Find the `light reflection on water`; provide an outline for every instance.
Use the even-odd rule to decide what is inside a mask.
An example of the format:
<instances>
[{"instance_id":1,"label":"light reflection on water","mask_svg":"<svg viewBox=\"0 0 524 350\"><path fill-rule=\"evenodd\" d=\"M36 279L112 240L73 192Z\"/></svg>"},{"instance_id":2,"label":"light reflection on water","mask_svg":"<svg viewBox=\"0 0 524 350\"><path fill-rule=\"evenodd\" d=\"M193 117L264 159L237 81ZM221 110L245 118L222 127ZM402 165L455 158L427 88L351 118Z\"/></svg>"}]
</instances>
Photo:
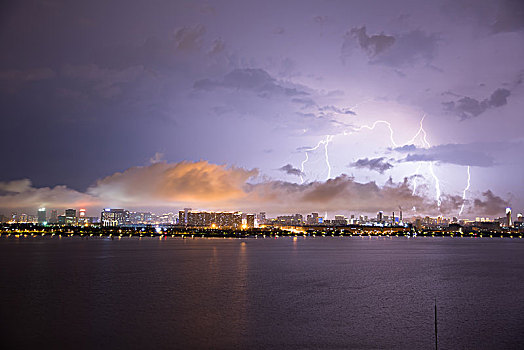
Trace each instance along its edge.
<instances>
[{"instance_id":1,"label":"light reflection on water","mask_svg":"<svg viewBox=\"0 0 524 350\"><path fill-rule=\"evenodd\" d=\"M63 238L0 239L0 314L2 322L0 339L11 348L35 348L44 342L58 348L174 348L368 348L429 349L434 347L433 330L433 301L437 297L439 312L439 344L441 348L518 348L524 341L524 240L496 239L363 237L269 238L263 239L180 239L124 238L117 240Z\"/></svg>"}]
</instances>

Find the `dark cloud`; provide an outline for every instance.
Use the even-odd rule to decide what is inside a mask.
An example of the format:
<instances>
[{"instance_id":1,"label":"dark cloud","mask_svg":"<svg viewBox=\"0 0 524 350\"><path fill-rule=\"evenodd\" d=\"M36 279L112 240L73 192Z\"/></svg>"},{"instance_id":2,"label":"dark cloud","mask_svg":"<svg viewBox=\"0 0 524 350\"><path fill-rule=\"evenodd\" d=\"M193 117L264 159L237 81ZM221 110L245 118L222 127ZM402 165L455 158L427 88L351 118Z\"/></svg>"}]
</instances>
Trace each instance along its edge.
<instances>
[{"instance_id":1,"label":"dark cloud","mask_svg":"<svg viewBox=\"0 0 524 350\"><path fill-rule=\"evenodd\" d=\"M505 212L505 208L509 206L509 202L505 201L500 197L493 194L491 190L486 190L488 191L482 193L484 200L481 198L474 199L473 204L473 209L472 207L473 212L479 213L483 213L486 215L496 215L503 216Z\"/></svg>"},{"instance_id":2,"label":"dark cloud","mask_svg":"<svg viewBox=\"0 0 524 350\"><path fill-rule=\"evenodd\" d=\"M396 41L390 50L386 51L383 55L378 56L370 62L377 63L395 67L410 66L420 61L426 63L430 61L435 57L437 50L437 45L439 38L437 34L429 34L420 30L414 30L398 36Z\"/></svg>"},{"instance_id":3,"label":"dark cloud","mask_svg":"<svg viewBox=\"0 0 524 350\"><path fill-rule=\"evenodd\" d=\"M370 159L366 158L360 159L350 164L349 166L357 168L363 168L371 170L376 171L382 174L393 167L393 165L385 160L387 158L383 157L379 157L381 158L376 158Z\"/></svg>"},{"instance_id":4,"label":"dark cloud","mask_svg":"<svg viewBox=\"0 0 524 350\"><path fill-rule=\"evenodd\" d=\"M452 101L443 103L446 110L459 116L461 120L464 120L476 117L489 109L503 106L507 104L507 99L512 93L508 90L503 88L499 88L492 93L490 97L480 101L470 97L466 96L456 101Z\"/></svg>"},{"instance_id":5,"label":"dark cloud","mask_svg":"<svg viewBox=\"0 0 524 350\"><path fill-rule=\"evenodd\" d=\"M292 175L299 176L303 174L301 170L292 166L291 164L287 164L278 169L284 172L289 175Z\"/></svg>"},{"instance_id":6,"label":"dark cloud","mask_svg":"<svg viewBox=\"0 0 524 350\"><path fill-rule=\"evenodd\" d=\"M524 28L524 2L521 0L506 0L501 2L500 0L495 22L492 27L495 33L502 32L510 32L520 30Z\"/></svg>"},{"instance_id":7,"label":"dark cloud","mask_svg":"<svg viewBox=\"0 0 524 350\"><path fill-rule=\"evenodd\" d=\"M356 113L349 108L341 108L331 105L327 105L325 106L319 107L319 111L322 112L333 112L337 114L341 114L356 115Z\"/></svg>"},{"instance_id":8,"label":"dark cloud","mask_svg":"<svg viewBox=\"0 0 524 350\"><path fill-rule=\"evenodd\" d=\"M408 145L394 149L395 151L409 154L402 160L406 162L433 161L444 163L468 166L490 167L496 164L492 152L496 152L513 147L513 144L493 143L472 143L470 144L449 144L434 146L430 148L419 148L412 145Z\"/></svg>"},{"instance_id":9,"label":"dark cloud","mask_svg":"<svg viewBox=\"0 0 524 350\"><path fill-rule=\"evenodd\" d=\"M223 80L214 80L208 79L200 80L194 83L194 88L198 90L211 90L215 88L226 88L253 91L264 97L271 95L297 96L310 94L302 89L304 88L293 84L288 84L278 81L263 69L253 68L247 68L245 69L236 69L224 76Z\"/></svg>"},{"instance_id":10,"label":"dark cloud","mask_svg":"<svg viewBox=\"0 0 524 350\"><path fill-rule=\"evenodd\" d=\"M373 57L383 52L392 46L396 41L395 37L383 34L383 33L376 35L367 35L365 26L358 28L352 28L348 34L352 37L357 39L360 46L363 50L365 50L370 57Z\"/></svg>"},{"instance_id":11,"label":"dark cloud","mask_svg":"<svg viewBox=\"0 0 524 350\"><path fill-rule=\"evenodd\" d=\"M500 88L495 91L494 91L490 97L488 102L490 107L499 107L507 104L507 99L510 95L511 94L509 90L501 88Z\"/></svg>"},{"instance_id":12,"label":"dark cloud","mask_svg":"<svg viewBox=\"0 0 524 350\"><path fill-rule=\"evenodd\" d=\"M393 67L400 67L414 64L418 61L429 62L436 54L437 49L438 35L434 34L429 34L420 30L415 30L395 36L383 34L371 35L367 35L365 26L358 28L352 28L346 35L342 50L344 55L350 45L349 40L356 39L361 49L365 51L369 57L369 62L373 64L381 64ZM401 76L405 76L405 73L397 71Z\"/></svg>"}]
</instances>

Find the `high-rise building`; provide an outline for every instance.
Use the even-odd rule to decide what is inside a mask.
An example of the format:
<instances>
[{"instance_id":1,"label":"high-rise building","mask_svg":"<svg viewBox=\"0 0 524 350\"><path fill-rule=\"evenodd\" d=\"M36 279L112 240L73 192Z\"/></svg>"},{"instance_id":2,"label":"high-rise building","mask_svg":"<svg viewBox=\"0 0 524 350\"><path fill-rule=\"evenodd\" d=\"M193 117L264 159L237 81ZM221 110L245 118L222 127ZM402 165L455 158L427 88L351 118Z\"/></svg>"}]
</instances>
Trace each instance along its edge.
<instances>
[{"instance_id":1,"label":"high-rise building","mask_svg":"<svg viewBox=\"0 0 524 350\"><path fill-rule=\"evenodd\" d=\"M377 214L377 222L381 223L381 221L382 223L384 219L383 218L383 212L381 211L380 210Z\"/></svg>"},{"instance_id":2,"label":"high-rise building","mask_svg":"<svg viewBox=\"0 0 524 350\"><path fill-rule=\"evenodd\" d=\"M246 224L248 228L252 228L255 227L255 214L247 214L246 217Z\"/></svg>"},{"instance_id":3,"label":"high-rise building","mask_svg":"<svg viewBox=\"0 0 524 350\"><path fill-rule=\"evenodd\" d=\"M184 224L186 224L187 226L188 222L188 213L193 209L189 208L184 208Z\"/></svg>"},{"instance_id":4,"label":"high-rise building","mask_svg":"<svg viewBox=\"0 0 524 350\"><path fill-rule=\"evenodd\" d=\"M511 214L511 208L507 207L509 208L506 208L506 215L507 227L512 227Z\"/></svg>"},{"instance_id":5,"label":"high-rise building","mask_svg":"<svg viewBox=\"0 0 524 350\"><path fill-rule=\"evenodd\" d=\"M335 215L333 220L332 223L336 225L347 225L348 223L348 222L347 218L343 215Z\"/></svg>"},{"instance_id":6,"label":"high-rise building","mask_svg":"<svg viewBox=\"0 0 524 350\"><path fill-rule=\"evenodd\" d=\"M46 208L39 208L37 213L38 221L39 224L43 224L47 222Z\"/></svg>"},{"instance_id":7,"label":"high-rise building","mask_svg":"<svg viewBox=\"0 0 524 350\"><path fill-rule=\"evenodd\" d=\"M195 212L188 208L179 211L179 223L195 227L206 227L229 228L240 228L242 225L242 212L218 212L196 211ZM254 215L251 214L252 217L246 217L246 219L252 220L254 225Z\"/></svg>"},{"instance_id":8,"label":"high-rise building","mask_svg":"<svg viewBox=\"0 0 524 350\"><path fill-rule=\"evenodd\" d=\"M58 217L57 210L51 210L51 213L49 219L49 223L56 224L58 223Z\"/></svg>"},{"instance_id":9,"label":"high-rise building","mask_svg":"<svg viewBox=\"0 0 524 350\"><path fill-rule=\"evenodd\" d=\"M101 213L101 222L103 226L118 226L123 225L127 223L129 218L129 212L123 209L117 209L105 208Z\"/></svg>"},{"instance_id":10,"label":"high-rise building","mask_svg":"<svg viewBox=\"0 0 524 350\"><path fill-rule=\"evenodd\" d=\"M257 216L257 220L259 224L265 224L267 219L266 218L266 212L260 212Z\"/></svg>"},{"instance_id":11,"label":"high-rise building","mask_svg":"<svg viewBox=\"0 0 524 350\"><path fill-rule=\"evenodd\" d=\"M76 210L77 209L66 209L65 212L65 223L69 225L73 225L77 223Z\"/></svg>"},{"instance_id":12,"label":"high-rise building","mask_svg":"<svg viewBox=\"0 0 524 350\"><path fill-rule=\"evenodd\" d=\"M87 217L86 214L86 209L82 208L80 210L79 208L79 213L78 220L77 220L79 224L84 225L88 223Z\"/></svg>"}]
</instances>

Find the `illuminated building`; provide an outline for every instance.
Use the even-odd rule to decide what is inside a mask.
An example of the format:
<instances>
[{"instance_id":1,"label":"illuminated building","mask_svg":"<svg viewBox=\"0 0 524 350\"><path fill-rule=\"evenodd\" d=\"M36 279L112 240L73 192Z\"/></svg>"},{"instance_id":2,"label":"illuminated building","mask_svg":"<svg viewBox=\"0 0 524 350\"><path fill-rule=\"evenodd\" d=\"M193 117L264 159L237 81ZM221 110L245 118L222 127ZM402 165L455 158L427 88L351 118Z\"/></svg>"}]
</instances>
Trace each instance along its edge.
<instances>
[{"instance_id":1,"label":"illuminated building","mask_svg":"<svg viewBox=\"0 0 524 350\"><path fill-rule=\"evenodd\" d=\"M293 214L295 215L279 216L277 217L275 221L276 224L285 225L299 225L303 224L303 215L299 214Z\"/></svg>"},{"instance_id":2,"label":"illuminated building","mask_svg":"<svg viewBox=\"0 0 524 350\"><path fill-rule=\"evenodd\" d=\"M61 225L65 225L66 223L66 216L64 215L59 215L57 218L57 223Z\"/></svg>"},{"instance_id":3,"label":"illuminated building","mask_svg":"<svg viewBox=\"0 0 524 350\"><path fill-rule=\"evenodd\" d=\"M117 226L126 224L128 222L129 212L123 209L115 209L105 208L101 213L101 222L103 226Z\"/></svg>"},{"instance_id":4,"label":"illuminated building","mask_svg":"<svg viewBox=\"0 0 524 350\"><path fill-rule=\"evenodd\" d=\"M206 227L229 228L240 228L242 225L242 212L218 212L196 211L187 208L179 211L179 224L184 224L193 227ZM252 220L254 226L254 214Z\"/></svg>"},{"instance_id":5,"label":"illuminated building","mask_svg":"<svg viewBox=\"0 0 524 350\"><path fill-rule=\"evenodd\" d=\"M306 223L309 225L313 225L317 224L321 221L318 213L312 213L311 215L307 215L306 219Z\"/></svg>"},{"instance_id":6,"label":"illuminated building","mask_svg":"<svg viewBox=\"0 0 524 350\"><path fill-rule=\"evenodd\" d=\"M252 228L255 227L255 215L253 214L247 214L246 217L246 224L248 228Z\"/></svg>"},{"instance_id":7,"label":"illuminated building","mask_svg":"<svg viewBox=\"0 0 524 350\"><path fill-rule=\"evenodd\" d=\"M46 209L44 208L39 208L37 214L38 218L38 222L39 224L43 224L46 223L47 219L46 213Z\"/></svg>"},{"instance_id":8,"label":"illuminated building","mask_svg":"<svg viewBox=\"0 0 524 350\"><path fill-rule=\"evenodd\" d=\"M267 219L266 218L266 212L260 212L257 216L257 220L259 224L265 224Z\"/></svg>"},{"instance_id":9,"label":"illuminated building","mask_svg":"<svg viewBox=\"0 0 524 350\"><path fill-rule=\"evenodd\" d=\"M188 223L188 214L191 210L191 208L184 208L184 218L183 223L187 225Z\"/></svg>"},{"instance_id":10,"label":"illuminated building","mask_svg":"<svg viewBox=\"0 0 524 350\"><path fill-rule=\"evenodd\" d=\"M66 209L65 212L65 224L71 225L77 223L76 209Z\"/></svg>"},{"instance_id":11,"label":"illuminated building","mask_svg":"<svg viewBox=\"0 0 524 350\"><path fill-rule=\"evenodd\" d=\"M377 222L383 222L383 212L381 211L380 210L377 214Z\"/></svg>"},{"instance_id":12,"label":"illuminated building","mask_svg":"<svg viewBox=\"0 0 524 350\"><path fill-rule=\"evenodd\" d=\"M507 227L512 227L511 214L511 208L507 207L509 208L506 208L506 215Z\"/></svg>"},{"instance_id":13,"label":"illuminated building","mask_svg":"<svg viewBox=\"0 0 524 350\"><path fill-rule=\"evenodd\" d=\"M331 222L335 225L347 225L348 222L346 217L342 215L335 215L334 218L335 219Z\"/></svg>"},{"instance_id":14,"label":"illuminated building","mask_svg":"<svg viewBox=\"0 0 524 350\"><path fill-rule=\"evenodd\" d=\"M150 212L130 212L128 213L129 217L129 220L130 224L135 224L133 225L142 224L152 224L153 222L153 214Z\"/></svg>"}]
</instances>

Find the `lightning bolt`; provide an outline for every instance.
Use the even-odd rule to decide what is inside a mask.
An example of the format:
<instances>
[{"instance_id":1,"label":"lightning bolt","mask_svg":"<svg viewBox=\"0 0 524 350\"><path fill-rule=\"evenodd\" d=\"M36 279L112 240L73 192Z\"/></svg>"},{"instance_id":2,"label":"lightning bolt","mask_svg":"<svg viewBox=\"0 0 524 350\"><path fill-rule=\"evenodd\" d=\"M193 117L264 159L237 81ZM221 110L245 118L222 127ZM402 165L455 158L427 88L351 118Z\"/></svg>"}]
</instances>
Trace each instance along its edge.
<instances>
[{"instance_id":1,"label":"lightning bolt","mask_svg":"<svg viewBox=\"0 0 524 350\"><path fill-rule=\"evenodd\" d=\"M342 132L344 136L366 129L372 131L379 125L385 125L389 132L390 142L395 148L410 144L414 144L417 138L422 134L422 144L425 149L432 147L427 138L427 133L423 126L426 115L424 114L419 123L419 128L413 137L405 143L400 144L395 141L394 130L391 123L385 120L377 120L371 125L365 125L358 127L353 127L351 132L346 131ZM309 158L308 152L314 151L324 145L325 151L325 158L328 169L328 174L326 180L331 177L331 166L329 162L328 151L328 145L333 139L335 135L327 135L325 139L318 142L318 143L315 147L305 150L305 158L301 164L301 183L305 183L303 177L305 165L308 162ZM429 171L435 183L435 198L439 209L441 205L441 196L440 181L434 170L434 163L433 161L429 163ZM415 194L417 186L416 179L415 180L412 194ZM419 174L422 163L419 163L415 174Z\"/></svg>"},{"instance_id":2,"label":"lightning bolt","mask_svg":"<svg viewBox=\"0 0 524 350\"><path fill-rule=\"evenodd\" d=\"M382 124L386 125L389 130L390 134L390 140L393 146L395 147L399 147L399 145L395 142L394 137L394 132L390 123L384 120L378 120L373 123L372 126L365 125L360 127L353 127L353 131L357 132L362 130L363 129L374 130L377 125ZM346 133L345 131L344 135L348 135L347 131Z\"/></svg>"},{"instance_id":3,"label":"lightning bolt","mask_svg":"<svg viewBox=\"0 0 524 350\"><path fill-rule=\"evenodd\" d=\"M467 166L467 185L463 191L463 197L462 195L463 202L460 209L459 213L459 217L461 215L464 209L466 196L466 192L469 190L470 186L471 175L470 170L470 166Z\"/></svg>"},{"instance_id":4,"label":"lightning bolt","mask_svg":"<svg viewBox=\"0 0 524 350\"><path fill-rule=\"evenodd\" d=\"M320 146L324 145L325 157L326 164L328 169L328 172L326 180L330 178L331 178L331 169L332 169L329 161L328 148L329 143L331 142L334 136L335 135L326 135L326 136L325 140L322 140L318 142L316 146L305 150L305 159L302 161L301 166L301 176L300 174L301 184L305 183L304 182L304 177L303 179L305 165L309 159L308 151L309 152L314 151L321 147Z\"/></svg>"},{"instance_id":5,"label":"lightning bolt","mask_svg":"<svg viewBox=\"0 0 524 350\"><path fill-rule=\"evenodd\" d=\"M423 134L423 148L430 148L431 146L427 139L427 133L423 126L423 122L426 116L424 113L419 123L419 128L413 137L402 145L402 146L406 145L413 144L419 135ZM395 147L401 146L394 140L394 131L391 125L388 121L383 120L379 120L374 122L371 126L365 125L354 129L354 131L359 131L363 129L373 130L377 125L382 124L386 125L389 130L391 144ZM433 166L434 161L429 164L429 170L435 182L436 194L436 200L439 208L441 204L441 199L440 182L434 171ZM414 195L416 191L417 185L415 178L414 185L412 195ZM418 175L422 164L420 162L415 173Z\"/></svg>"}]
</instances>

